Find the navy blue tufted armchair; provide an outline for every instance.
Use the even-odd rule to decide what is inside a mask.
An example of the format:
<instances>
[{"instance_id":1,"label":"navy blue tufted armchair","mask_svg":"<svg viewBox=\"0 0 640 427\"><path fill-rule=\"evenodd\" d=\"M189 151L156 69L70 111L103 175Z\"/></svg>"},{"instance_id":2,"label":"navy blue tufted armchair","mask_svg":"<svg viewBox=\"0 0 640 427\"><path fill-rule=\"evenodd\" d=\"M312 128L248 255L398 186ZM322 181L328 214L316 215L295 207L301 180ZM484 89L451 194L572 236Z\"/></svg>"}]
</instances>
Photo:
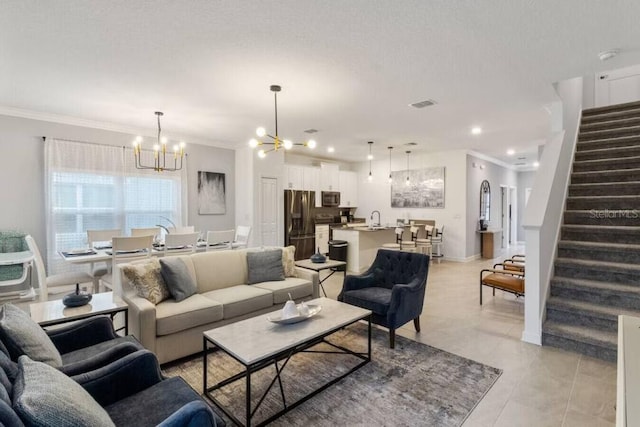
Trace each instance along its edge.
<instances>
[{"instance_id":1,"label":"navy blue tufted armchair","mask_svg":"<svg viewBox=\"0 0 640 427\"><path fill-rule=\"evenodd\" d=\"M419 317L423 307L429 264L429 257L425 254L388 250L379 250L371 267L361 275L357 276L350 275L345 277L342 290L338 297L339 301L364 308L372 311L372 322L389 328L390 336L390 347L395 348L395 330L413 319L416 331L420 331Z\"/></svg>"}]
</instances>

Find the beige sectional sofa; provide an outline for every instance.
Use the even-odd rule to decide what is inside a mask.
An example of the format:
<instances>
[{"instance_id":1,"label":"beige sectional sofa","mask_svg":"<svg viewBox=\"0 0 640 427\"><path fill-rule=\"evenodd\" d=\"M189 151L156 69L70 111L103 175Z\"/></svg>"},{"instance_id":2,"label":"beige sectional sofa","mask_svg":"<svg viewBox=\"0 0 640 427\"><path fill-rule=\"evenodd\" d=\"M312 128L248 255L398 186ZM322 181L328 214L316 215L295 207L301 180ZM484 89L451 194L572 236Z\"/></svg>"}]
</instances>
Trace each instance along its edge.
<instances>
[{"instance_id":1,"label":"beige sectional sofa","mask_svg":"<svg viewBox=\"0 0 640 427\"><path fill-rule=\"evenodd\" d=\"M180 302L171 299L165 300L155 305L146 299L138 296L121 269L122 265L114 266L114 292L121 295L129 306L129 332L139 339L143 346L156 354L161 364L202 351L202 335L204 331L281 308L288 299L289 292L296 301L318 298L318 273L296 267L296 277L287 277L282 281L273 281L248 285L247 249L207 252L181 256L198 288L197 293Z\"/></svg>"}]
</instances>

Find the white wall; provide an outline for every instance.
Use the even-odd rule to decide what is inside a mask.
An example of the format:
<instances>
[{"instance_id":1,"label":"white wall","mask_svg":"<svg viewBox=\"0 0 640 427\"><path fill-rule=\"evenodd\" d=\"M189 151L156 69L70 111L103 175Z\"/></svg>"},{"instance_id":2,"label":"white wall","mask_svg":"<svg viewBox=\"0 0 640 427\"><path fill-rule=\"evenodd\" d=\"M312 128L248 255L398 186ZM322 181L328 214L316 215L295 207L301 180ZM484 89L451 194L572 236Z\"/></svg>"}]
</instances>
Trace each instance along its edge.
<instances>
[{"instance_id":1,"label":"white wall","mask_svg":"<svg viewBox=\"0 0 640 427\"><path fill-rule=\"evenodd\" d=\"M468 154L467 159L467 178L466 193L467 201L466 224L467 236L466 249L466 258L479 257L481 250L481 235L476 232L479 227L480 199L480 187L483 180L487 180L490 184L491 194L491 203L489 229L502 229L501 214L501 186L516 187L518 194L522 191L518 187L517 175L515 171ZM517 221L517 202L511 200L513 219ZM503 230L504 240L508 241L508 230Z\"/></svg>"},{"instance_id":2,"label":"white wall","mask_svg":"<svg viewBox=\"0 0 640 427\"><path fill-rule=\"evenodd\" d=\"M18 229L33 235L40 247L45 249L44 184L44 151L43 136L64 139L121 146L130 144L133 138L130 134L23 118L0 116L0 152L5 161L0 173L2 209L0 209L0 229ZM235 227L235 197L236 191L235 180L234 151L202 145L188 144L188 217L186 222L200 230L226 229ZM197 215L197 170L220 172L226 173L226 197L227 213L223 215Z\"/></svg>"},{"instance_id":3,"label":"white wall","mask_svg":"<svg viewBox=\"0 0 640 427\"><path fill-rule=\"evenodd\" d=\"M389 168L389 162L388 157L372 161L372 174L374 178L373 182L368 182L369 162L367 161L356 164L358 175L358 208L355 215L369 219L372 211L378 209L381 213L381 224L394 224L397 218L410 219L435 219L437 227L445 226L443 254L447 260L466 261L466 241L467 237L466 222L466 194L467 154L465 149L444 152L412 154L410 158L410 169L418 169L426 167L445 166L445 205L444 209L432 208L417 209L391 208L390 186L388 182ZM392 153L392 171L406 170L406 155L403 150L397 149Z\"/></svg>"},{"instance_id":4,"label":"white wall","mask_svg":"<svg viewBox=\"0 0 640 427\"><path fill-rule=\"evenodd\" d=\"M536 171L529 171L525 172L519 172L517 177L518 187L518 203L517 201L518 209L518 224L517 240L521 242L525 240L525 231L523 225L524 214L526 203L525 205L526 197L526 189L533 187Z\"/></svg>"}]
</instances>

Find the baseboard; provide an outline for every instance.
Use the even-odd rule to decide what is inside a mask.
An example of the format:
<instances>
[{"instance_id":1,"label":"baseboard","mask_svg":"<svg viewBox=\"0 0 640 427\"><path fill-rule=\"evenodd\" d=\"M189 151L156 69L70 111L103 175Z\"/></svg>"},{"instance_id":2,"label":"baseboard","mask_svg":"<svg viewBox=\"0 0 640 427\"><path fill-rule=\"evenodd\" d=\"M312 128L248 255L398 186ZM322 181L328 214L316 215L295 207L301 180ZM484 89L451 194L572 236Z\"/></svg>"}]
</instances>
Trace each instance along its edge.
<instances>
[{"instance_id":1,"label":"baseboard","mask_svg":"<svg viewBox=\"0 0 640 427\"><path fill-rule=\"evenodd\" d=\"M469 257L464 258L452 257L448 257L446 256L440 259L442 259L448 261L455 262L459 262L464 263L476 260L481 258L481 254L476 254ZM432 258L432 261L438 259L436 258Z\"/></svg>"}]
</instances>

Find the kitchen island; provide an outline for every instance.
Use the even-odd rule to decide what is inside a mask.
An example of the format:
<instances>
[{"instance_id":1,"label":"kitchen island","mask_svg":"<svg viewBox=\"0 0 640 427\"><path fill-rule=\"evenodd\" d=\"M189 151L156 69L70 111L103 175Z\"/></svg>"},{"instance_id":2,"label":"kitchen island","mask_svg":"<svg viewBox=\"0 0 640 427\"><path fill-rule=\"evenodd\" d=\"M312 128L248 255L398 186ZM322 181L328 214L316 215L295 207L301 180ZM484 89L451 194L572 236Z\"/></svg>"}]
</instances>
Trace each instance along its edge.
<instances>
[{"instance_id":1,"label":"kitchen island","mask_svg":"<svg viewBox=\"0 0 640 427\"><path fill-rule=\"evenodd\" d=\"M332 230L334 240L343 240L348 242L347 255L347 271L351 273L359 274L366 270L373 262L378 251L384 243L395 243L395 229L392 227L377 227L373 229L366 227L334 227Z\"/></svg>"}]
</instances>

